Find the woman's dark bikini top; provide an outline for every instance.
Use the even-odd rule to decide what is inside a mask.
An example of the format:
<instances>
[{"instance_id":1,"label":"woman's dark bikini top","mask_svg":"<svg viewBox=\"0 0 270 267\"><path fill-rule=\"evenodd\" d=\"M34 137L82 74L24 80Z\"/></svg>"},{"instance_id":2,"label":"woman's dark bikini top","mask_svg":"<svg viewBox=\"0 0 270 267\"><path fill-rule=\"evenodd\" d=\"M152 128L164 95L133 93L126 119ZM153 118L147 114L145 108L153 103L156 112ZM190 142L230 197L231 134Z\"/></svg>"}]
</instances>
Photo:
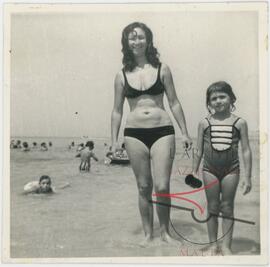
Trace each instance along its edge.
<instances>
[{"instance_id":1,"label":"woman's dark bikini top","mask_svg":"<svg viewBox=\"0 0 270 267\"><path fill-rule=\"evenodd\" d=\"M139 90L134 88L129 85L124 69L122 70L123 72L124 77L125 81L124 90L125 96L128 98L135 98L137 97L145 94L150 95L156 95L160 94L164 92L165 88L162 82L161 81L160 76L161 62L158 67L158 70L156 82L149 88L145 90Z\"/></svg>"}]
</instances>

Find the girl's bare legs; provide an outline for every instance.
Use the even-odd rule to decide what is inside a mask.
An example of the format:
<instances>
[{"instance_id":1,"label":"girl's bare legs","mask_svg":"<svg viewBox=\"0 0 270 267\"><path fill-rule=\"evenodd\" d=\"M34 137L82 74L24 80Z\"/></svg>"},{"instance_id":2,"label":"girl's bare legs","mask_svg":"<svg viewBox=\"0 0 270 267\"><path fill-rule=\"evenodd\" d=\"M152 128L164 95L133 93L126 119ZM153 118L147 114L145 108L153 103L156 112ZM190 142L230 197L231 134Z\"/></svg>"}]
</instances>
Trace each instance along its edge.
<instances>
[{"instance_id":1,"label":"girl's bare legs","mask_svg":"<svg viewBox=\"0 0 270 267\"><path fill-rule=\"evenodd\" d=\"M151 150L151 157L153 166L154 186L156 193L166 193L166 194L170 193L170 178L172 167L173 162L175 154L175 135L169 135L163 137L159 139L152 145ZM157 214L159 219L160 227L161 240L165 242L173 243L175 242L170 235L169 230L170 208L165 206L156 205ZM170 205L171 201L170 198L157 196L157 201Z\"/></svg>"},{"instance_id":2,"label":"girl's bare legs","mask_svg":"<svg viewBox=\"0 0 270 267\"><path fill-rule=\"evenodd\" d=\"M220 183L217 183L212 186L206 189L205 189L208 206L208 215L206 216L210 216L210 214L214 214L218 215L219 214L220 204ZM218 226L218 217L216 216L211 216L207 223L208 234L210 245L208 249L218 250L217 244ZM217 180L216 176L206 171L203 171L203 175L204 185L206 185L212 183L212 182Z\"/></svg>"},{"instance_id":3,"label":"girl's bare legs","mask_svg":"<svg viewBox=\"0 0 270 267\"><path fill-rule=\"evenodd\" d=\"M129 137L125 137L126 150L131 163L132 168L136 178L139 195L138 198L139 206L143 227L145 234L145 240L140 245L144 245L152 240L153 236L153 204L148 201L152 199L152 195L153 183L151 173L151 167L149 149L140 141L135 138Z\"/></svg>"},{"instance_id":4,"label":"girl's bare legs","mask_svg":"<svg viewBox=\"0 0 270 267\"><path fill-rule=\"evenodd\" d=\"M237 188L239 181L239 174L238 172L236 173L232 173L224 177L221 182L221 186L222 196L220 209L221 211L223 216L230 217L232 218L234 215L234 200ZM222 248L222 252L227 255L231 255L232 253L231 249L233 230L233 225L234 221L229 219L223 218L222 223L222 227L224 238L223 237Z\"/></svg>"}]
</instances>

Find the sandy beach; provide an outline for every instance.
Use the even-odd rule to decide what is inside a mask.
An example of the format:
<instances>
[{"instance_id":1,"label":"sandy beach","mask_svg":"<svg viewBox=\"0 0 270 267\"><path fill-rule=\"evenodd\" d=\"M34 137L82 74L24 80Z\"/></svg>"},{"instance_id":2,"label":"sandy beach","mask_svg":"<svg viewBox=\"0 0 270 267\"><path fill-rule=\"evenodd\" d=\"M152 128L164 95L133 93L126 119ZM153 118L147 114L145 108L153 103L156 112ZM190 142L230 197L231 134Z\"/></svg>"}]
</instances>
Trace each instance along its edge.
<instances>
[{"instance_id":1,"label":"sandy beach","mask_svg":"<svg viewBox=\"0 0 270 267\"><path fill-rule=\"evenodd\" d=\"M47 152L36 151L24 152L17 149L11 150L10 164L11 172L11 258L93 257L158 256L200 256L198 250L208 241L206 223L199 223L194 220L189 212L171 208L171 221L178 234L171 228L171 233L180 241L179 233L188 241L182 240L184 244L174 245L163 245L159 242L158 221L155 212L155 238L151 246L144 248L139 246L143 236L137 201L137 190L134 176L130 166L109 166L104 164L104 143L110 140L100 139L95 140L95 150L100 162L92 162L91 173L80 173L78 169L79 159L75 158L76 152L75 148L68 150L68 145L73 139L77 145L81 140L68 138L26 138L22 137L19 139L30 142L52 141L53 145ZM254 222L255 225L235 221L234 236L232 248L236 255L255 255L260 254L259 207L259 147L257 138L250 141L253 154L253 188L250 194L243 196L239 186L235 201L235 217ZM184 181L185 175L190 172L192 162L181 150L181 144L178 139L176 153L171 180L171 193L183 192L193 190ZM67 181L71 186L51 195L22 195L23 187L27 182L36 180L43 174L51 176L53 184L56 188ZM173 204L195 209L195 215L199 218L204 218L206 211L202 214L189 202L177 199L172 199ZM190 199L198 202L202 207L206 207L204 191L188 195ZM241 178L243 178L243 164L241 164ZM219 237L223 236L220 230Z\"/></svg>"}]
</instances>

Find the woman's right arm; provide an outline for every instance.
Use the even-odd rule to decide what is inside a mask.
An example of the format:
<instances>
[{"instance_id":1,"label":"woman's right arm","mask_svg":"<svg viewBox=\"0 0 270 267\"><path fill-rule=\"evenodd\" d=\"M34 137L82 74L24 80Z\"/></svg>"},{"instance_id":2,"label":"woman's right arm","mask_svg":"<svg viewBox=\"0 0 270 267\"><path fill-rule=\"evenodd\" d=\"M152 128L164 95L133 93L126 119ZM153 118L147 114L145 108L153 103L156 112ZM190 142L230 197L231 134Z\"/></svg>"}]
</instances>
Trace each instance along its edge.
<instances>
[{"instance_id":1,"label":"woman's right arm","mask_svg":"<svg viewBox=\"0 0 270 267\"><path fill-rule=\"evenodd\" d=\"M121 71L116 75L114 83L114 104L111 116L111 132L112 152L114 153L117 146L118 136L122 118L123 111L124 97L124 86L122 77L122 73Z\"/></svg>"},{"instance_id":2,"label":"woman's right arm","mask_svg":"<svg viewBox=\"0 0 270 267\"><path fill-rule=\"evenodd\" d=\"M198 171L202 157L203 153L203 143L204 125L204 121L201 121L199 124L198 129L197 144L197 148L193 149L193 160L192 169L192 173L194 176L198 176Z\"/></svg>"}]
</instances>

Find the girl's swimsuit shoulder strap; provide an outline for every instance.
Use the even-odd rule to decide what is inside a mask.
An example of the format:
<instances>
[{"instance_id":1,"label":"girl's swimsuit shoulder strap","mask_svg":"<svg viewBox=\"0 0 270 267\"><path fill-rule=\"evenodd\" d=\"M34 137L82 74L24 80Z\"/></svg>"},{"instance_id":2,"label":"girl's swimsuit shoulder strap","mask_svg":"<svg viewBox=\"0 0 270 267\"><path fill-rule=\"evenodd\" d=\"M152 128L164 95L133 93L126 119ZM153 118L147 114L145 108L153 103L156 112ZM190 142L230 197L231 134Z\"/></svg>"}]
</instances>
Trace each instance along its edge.
<instances>
[{"instance_id":1,"label":"girl's swimsuit shoulder strap","mask_svg":"<svg viewBox=\"0 0 270 267\"><path fill-rule=\"evenodd\" d=\"M210 121L207 117L205 118L209 125L210 127L211 125Z\"/></svg>"},{"instance_id":2,"label":"girl's swimsuit shoulder strap","mask_svg":"<svg viewBox=\"0 0 270 267\"><path fill-rule=\"evenodd\" d=\"M234 121L233 126L235 126L237 122L242 118L239 117Z\"/></svg>"}]
</instances>

